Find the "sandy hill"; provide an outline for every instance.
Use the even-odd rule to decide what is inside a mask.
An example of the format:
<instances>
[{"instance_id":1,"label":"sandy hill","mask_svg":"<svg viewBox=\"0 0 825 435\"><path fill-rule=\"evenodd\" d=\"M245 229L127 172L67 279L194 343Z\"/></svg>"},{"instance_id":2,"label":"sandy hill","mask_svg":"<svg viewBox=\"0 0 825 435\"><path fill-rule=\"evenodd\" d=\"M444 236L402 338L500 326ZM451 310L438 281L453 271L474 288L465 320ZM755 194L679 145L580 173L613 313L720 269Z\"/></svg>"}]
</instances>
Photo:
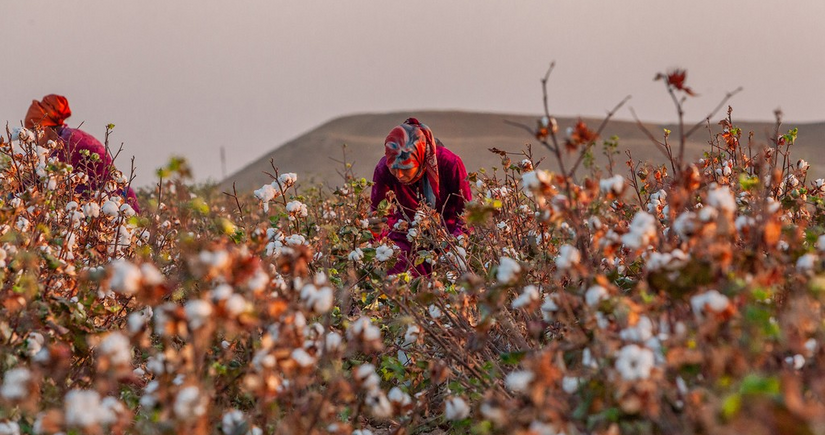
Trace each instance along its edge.
<instances>
[{"instance_id":1,"label":"sandy hill","mask_svg":"<svg viewBox=\"0 0 825 435\"><path fill-rule=\"evenodd\" d=\"M505 119L534 126L537 116L453 111L417 111L376 114L357 114L334 119L280 146L228 177L221 184L221 189L230 189L234 181L239 192L247 192L271 181L266 172L272 172L270 159L281 172L296 172L302 186L319 183L333 186L340 185L343 155L342 145L346 144L347 161L352 163L355 174L371 179L375 165L383 154L383 141L389 131L408 117L414 116L429 126L444 145L462 157L469 171L500 166L500 158L487 150L492 147L515 152L526 149L526 143L533 143L534 157L547 157L540 167L555 169L557 164L547 151L524 130L505 123ZM611 120L601 137L618 136L621 153L616 166L623 165L626 158L623 151L629 149L635 158L664 162L663 158L634 122ZM825 122L804 124L786 123L783 129L799 127L799 135L794 156L808 160L817 176L825 175L825 153L816 151L825 143ZM749 131L754 131L754 144L765 144L773 129L772 123L743 122L736 124L743 129L743 143ZM686 154L694 158L700 157L711 134L703 127L690 138ZM655 134L661 135L664 127L676 131L674 125L660 125L648 123L646 127ZM559 119L560 133L573 124L576 118ZM584 119L595 130L601 119ZM518 156L512 156L513 161L521 160ZM713 125L714 131L719 131L719 126ZM596 154L601 154L600 144Z\"/></svg>"}]
</instances>

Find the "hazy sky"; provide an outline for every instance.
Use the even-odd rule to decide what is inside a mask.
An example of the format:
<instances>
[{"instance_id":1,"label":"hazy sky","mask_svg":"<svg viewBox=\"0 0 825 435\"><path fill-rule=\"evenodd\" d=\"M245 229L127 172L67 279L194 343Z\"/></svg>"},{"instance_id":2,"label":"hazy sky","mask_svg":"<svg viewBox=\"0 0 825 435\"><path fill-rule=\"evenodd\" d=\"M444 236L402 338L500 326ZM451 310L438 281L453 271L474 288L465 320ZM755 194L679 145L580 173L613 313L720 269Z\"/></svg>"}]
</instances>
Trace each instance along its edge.
<instances>
[{"instance_id":1,"label":"hazy sky","mask_svg":"<svg viewBox=\"0 0 825 435\"><path fill-rule=\"evenodd\" d=\"M0 69L0 120L18 125L32 99L51 93L67 95L75 115L68 121L102 138L105 123L117 124L112 140L125 143L125 154L136 157L139 184L151 184L154 172L172 153L188 157L199 180L221 178L219 149L226 146L228 174L273 148L334 117L352 113L420 109L454 109L495 112L539 113L542 107L539 80L552 59L558 63L550 82L551 111L558 115L600 116L627 94L634 95L629 105L646 121L673 121L675 112L661 82L653 82L654 73L676 66L688 69L688 83L701 95L687 103L688 116L699 120L728 91L741 85L746 89L732 101L736 118L752 120L770 120L774 109L781 107L790 121L825 121L825 1L704 0L448 1L277 1L267 0L219 1L201 0L77 1L4 0L0 9L0 36L3 65ZM630 118L626 107L618 117Z\"/></svg>"}]
</instances>

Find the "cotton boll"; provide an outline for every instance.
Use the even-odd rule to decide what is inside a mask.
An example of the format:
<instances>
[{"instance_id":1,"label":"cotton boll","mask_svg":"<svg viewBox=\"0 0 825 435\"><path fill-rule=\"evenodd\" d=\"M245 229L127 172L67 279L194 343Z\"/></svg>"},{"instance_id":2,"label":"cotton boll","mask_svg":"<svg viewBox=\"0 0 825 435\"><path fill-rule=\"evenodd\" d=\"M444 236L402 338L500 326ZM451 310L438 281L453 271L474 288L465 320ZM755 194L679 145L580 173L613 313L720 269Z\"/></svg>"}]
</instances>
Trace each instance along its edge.
<instances>
[{"instance_id":1,"label":"cotton boll","mask_svg":"<svg viewBox=\"0 0 825 435\"><path fill-rule=\"evenodd\" d=\"M376 252L375 259L381 262L384 262L388 260L393 257L394 253L393 249L386 245L382 245L376 248Z\"/></svg>"},{"instance_id":2,"label":"cotton boll","mask_svg":"<svg viewBox=\"0 0 825 435\"><path fill-rule=\"evenodd\" d=\"M190 386L184 388L178 392L173 405L173 410L176 416L182 420L191 420L204 415L206 412L206 406L199 388L195 386Z\"/></svg>"},{"instance_id":3,"label":"cotton boll","mask_svg":"<svg viewBox=\"0 0 825 435\"><path fill-rule=\"evenodd\" d=\"M512 301L511 306L514 309L519 309L529 305L540 300L540 294L537 288L533 285L529 285L524 288L522 292L517 298Z\"/></svg>"},{"instance_id":4,"label":"cotton boll","mask_svg":"<svg viewBox=\"0 0 825 435\"><path fill-rule=\"evenodd\" d=\"M512 259L507 257L500 257L500 264L498 268L496 276L498 281L503 284L511 283L518 279L518 275L521 271L521 267L519 263Z\"/></svg>"},{"instance_id":5,"label":"cotton boll","mask_svg":"<svg viewBox=\"0 0 825 435\"><path fill-rule=\"evenodd\" d=\"M654 365L654 356L652 351L634 344L624 346L620 351L615 364L616 369L625 380L630 381L645 379L649 378Z\"/></svg>"},{"instance_id":6,"label":"cotton boll","mask_svg":"<svg viewBox=\"0 0 825 435\"><path fill-rule=\"evenodd\" d=\"M623 192L625 185L625 178L621 175L616 174L612 177L600 180L600 189L602 193L610 193L615 195L619 195Z\"/></svg>"},{"instance_id":7,"label":"cotton boll","mask_svg":"<svg viewBox=\"0 0 825 435\"><path fill-rule=\"evenodd\" d=\"M579 264L581 260L581 254L579 250L571 245L566 244L559 247L559 254L555 260L556 267L560 270L569 270L575 265Z\"/></svg>"},{"instance_id":8,"label":"cotton boll","mask_svg":"<svg viewBox=\"0 0 825 435\"><path fill-rule=\"evenodd\" d=\"M209 302L202 300L189 300L184 307L184 311L189 322L190 329L198 329L206 324L213 311L213 307Z\"/></svg>"},{"instance_id":9,"label":"cotton boll","mask_svg":"<svg viewBox=\"0 0 825 435\"><path fill-rule=\"evenodd\" d=\"M448 400L445 404L445 417L447 420L454 421L462 420L468 417L470 412L470 409L466 402L460 397L453 397Z\"/></svg>"},{"instance_id":10,"label":"cotton boll","mask_svg":"<svg viewBox=\"0 0 825 435\"><path fill-rule=\"evenodd\" d=\"M585 300L588 306L595 306L599 304L602 300L607 299L609 295L606 289L599 285L594 285L587 290L585 294Z\"/></svg>"},{"instance_id":11,"label":"cotton boll","mask_svg":"<svg viewBox=\"0 0 825 435\"><path fill-rule=\"evenodd\" d=\"M0 396L9 401L15 401L27 398L30 394L30 383L32 379L32 374L27 368L19 367L8 370L4 375L3 383L0 387Z\"/></svg>"},{"instance_id":12,"label":"cotton boll","mask_svg":"<svg viewBox=\"0 0 825 435\"><path fill-rule=\"evenodd\" d=\"M122 259L118 259L110 263L109 267L111 271L112 275L110 282L110 286L113 292L126 296L132 296L139 290L142 277L140 268L127 260Z\"/></svg>"},{"instance_id":13,"label":"cotton boll","mask_svg":"<svg viewBox=\"0 0 825 435\"><path fill-rule=\"evenodd\" d=\"M533 372L525 370L517 370L508 374L505 379L505 384L506 388L513 392L520 393L526 392L528 387L535 377Z\"/></svg>"}]
</instances>

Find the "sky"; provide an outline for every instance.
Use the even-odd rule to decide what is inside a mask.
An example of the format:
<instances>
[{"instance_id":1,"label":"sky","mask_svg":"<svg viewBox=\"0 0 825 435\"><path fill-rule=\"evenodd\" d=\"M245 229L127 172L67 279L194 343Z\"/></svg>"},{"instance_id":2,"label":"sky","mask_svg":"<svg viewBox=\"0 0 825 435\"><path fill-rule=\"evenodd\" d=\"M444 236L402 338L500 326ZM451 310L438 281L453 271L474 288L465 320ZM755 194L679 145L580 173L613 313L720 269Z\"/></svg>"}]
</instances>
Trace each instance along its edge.
<instances>
[{"instance_id":1,"label":"sky","mask_svg":"<svg viewBox=\"0 0 825 435\"><path fill-rule=\"evenodd\" d=\"M548 86L551 113L558 116L602 116L628 94L633 97L616 118L631 119L630 106L644 121L674 122L676 114L662 83L653 81L655 73L677 67L688 70L687 83L700 95L686 102L687 119L701 120L729 91L741 86L745 89L730 102L739 120L772 120L774 110L781 107L787 120L795 122L825 121L825 3L821 0L695 0L687 1L645 0L517 0L426 0L403 2L382 0L220 1L209 0L69 1L4 1L0 7L0 36L3 66L0 70L0 121L18 127L31 101L53 92L67 96L74 114L67 122L102 138L107 123L116 124L111 142L124 145L123 156L135 156L138 185L152 185L155 171L173 154L187 157L198 181L222 179L220 149L225 147L227 175L278 146L335 117L355 113L434 109L535 114L542 112L540 79L551 61L557 62Z\"/></svg>"}]
</instances>

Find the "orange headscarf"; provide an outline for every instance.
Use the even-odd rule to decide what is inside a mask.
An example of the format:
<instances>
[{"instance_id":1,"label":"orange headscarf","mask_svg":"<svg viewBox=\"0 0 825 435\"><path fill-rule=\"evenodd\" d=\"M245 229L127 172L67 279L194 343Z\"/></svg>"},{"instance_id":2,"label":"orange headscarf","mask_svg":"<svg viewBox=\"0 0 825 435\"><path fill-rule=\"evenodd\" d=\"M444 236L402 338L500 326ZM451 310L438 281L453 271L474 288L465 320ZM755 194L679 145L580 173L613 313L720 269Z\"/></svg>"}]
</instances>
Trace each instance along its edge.
<instances>
[{"instance_id":1,"label":"orange headscarf","mask_svg":"<svg viewBox=\"0 0 825 435\"><path fill-rule=\"evenodd\" d=\"M42 101L33 100L28 110L25 120L25 127L30 129L38 125L42 127L53 126L62 126L65 119L71 116L71 110L69 106L68 101L65 97L55 94L51 94L44 97Z\"/></svg>"}]
</instances>

